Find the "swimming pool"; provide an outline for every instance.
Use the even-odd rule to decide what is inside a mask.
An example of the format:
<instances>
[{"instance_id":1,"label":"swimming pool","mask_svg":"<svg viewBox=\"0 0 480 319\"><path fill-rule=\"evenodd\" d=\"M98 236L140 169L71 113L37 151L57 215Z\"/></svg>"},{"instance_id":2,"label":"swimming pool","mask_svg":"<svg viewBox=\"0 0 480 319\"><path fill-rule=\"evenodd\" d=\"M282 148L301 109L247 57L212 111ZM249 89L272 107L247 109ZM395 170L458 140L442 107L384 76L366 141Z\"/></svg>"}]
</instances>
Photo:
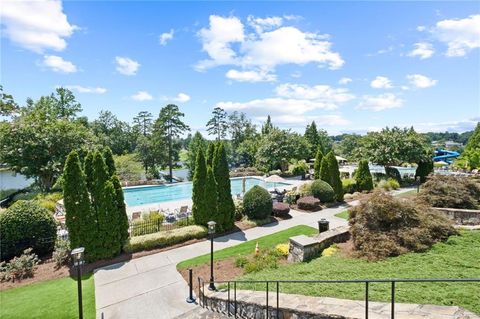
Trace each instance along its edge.
<instances>
[{"instance_id":1,"label":"swimming pool","mask_svg":"<svg viewBox=\"0 0 480 319\"><path fill-rule=\"evenodd\" d=\"M188 182L175 184L163 185L123 188L125 200L128 206L134 206L178 200L189 199L192 195L192 183ZM280 187L290 185L287 183L265 183L262 179L251 177L245 177L245 185L246 191L256 185L266 188ZM231 191L232 195L238 194L242 193L242 178L231 178Z\"/></svg>"}]
</instances>

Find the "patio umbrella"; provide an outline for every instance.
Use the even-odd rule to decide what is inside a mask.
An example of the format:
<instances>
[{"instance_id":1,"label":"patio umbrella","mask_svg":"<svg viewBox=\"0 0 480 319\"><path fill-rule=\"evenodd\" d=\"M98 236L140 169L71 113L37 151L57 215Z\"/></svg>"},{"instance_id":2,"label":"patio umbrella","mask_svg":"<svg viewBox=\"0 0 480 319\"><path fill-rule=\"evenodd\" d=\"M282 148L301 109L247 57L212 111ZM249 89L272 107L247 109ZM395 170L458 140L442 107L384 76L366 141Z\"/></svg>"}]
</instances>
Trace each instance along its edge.
<instances>
[{"instance_id":1,"label":"patio umbrella","mask_svg":"<svg viewBox=\"0 0 480 319\"><path fill-rule=\"evenodd\" d=\"M272 175L266 178L265 177L265 182L269 182L274 184L274 187L276 187L276 183L281 183L285 181L286 180L277 175Z\"/></svg>"},{"instance_id":2,"label":"patio umbrella","mask_svg":"<svg viewBox=\"0 0 480 319\"><path fill-rule=\"evenodd\" d=\"M247 178L243 177L242 182L242 194L244 195L246 191L246 179Z\"/></svg>"}]
</instances>

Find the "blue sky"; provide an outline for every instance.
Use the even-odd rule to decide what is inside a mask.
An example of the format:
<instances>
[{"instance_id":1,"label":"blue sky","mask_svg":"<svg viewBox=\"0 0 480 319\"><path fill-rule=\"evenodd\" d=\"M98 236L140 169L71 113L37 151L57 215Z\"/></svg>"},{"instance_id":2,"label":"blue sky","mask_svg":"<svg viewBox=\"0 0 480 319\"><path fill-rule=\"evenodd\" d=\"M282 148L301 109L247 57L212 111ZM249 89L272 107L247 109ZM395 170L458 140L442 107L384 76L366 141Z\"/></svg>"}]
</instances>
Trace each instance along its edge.
<instances>
[{"instance_id":1,"label":"blue sky","mask_svg":"<svg viewBox=\"0 0 480 319\"><path fill-rule=\"evenodd\" d=\"M269 113L275 125L303 132L306 124L314 120L331 134L376 130L385 126L413 126L420 131L465 131L473 128L480 116L480 4L476 2L223 2L140 2L52 1L23 2L2 0L1 85L21 103L28 97L36 98L50 93L59 85L70 87L82 104L85 115L94 120L100 110L110 110L123 120L130 121L139 111L148 110L156 116L163 105L175 102L186 115L185 120L193 129L203 131L214 106L221 106L229 112L241 110L259 124Z\"/></svg>"}]
</instances>

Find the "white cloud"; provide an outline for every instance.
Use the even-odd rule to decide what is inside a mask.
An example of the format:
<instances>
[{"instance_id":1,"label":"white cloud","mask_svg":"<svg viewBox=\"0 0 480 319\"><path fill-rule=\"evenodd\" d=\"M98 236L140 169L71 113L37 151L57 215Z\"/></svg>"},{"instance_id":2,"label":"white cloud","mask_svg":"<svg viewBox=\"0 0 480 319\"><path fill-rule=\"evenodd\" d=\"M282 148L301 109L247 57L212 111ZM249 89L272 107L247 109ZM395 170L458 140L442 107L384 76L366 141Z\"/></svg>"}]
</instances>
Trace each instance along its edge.
<instances>
[{"instance_id":1,"label":"white cloud","mask_svg":"<svg viewBox=\"0 0 480 319\"><path fill-rule=\"evenodd\" d=\"M403 101L394 94L390 93L384 93L386 94L375 95L377 96L369 95L365 95L362 97L362 101L358 104L357 109L367 110L380 111L388 109L397 108L401 107L403 105Z\"/></svg>"},{"instance_id":2,"label":"white cloud","mask_svg":"<svg viewBox=\"0 0 480 319\"><path fill-rule=\"evenodd\" d=\"M279 27L283 24L283 20L282 17L278 17L276 16L272 17L260 18L250 15L249 17L248 15L247 21L250 26L255 29L257 33L261 33L267 30L270 30Z\"/></svg>"},{"instance_id":3,"label":"white cloud","mask_svg":"<svg viewBox=\"0 0 480 319\"><path fill-rule=\"evenodd\" d=\"M464 56L473 49L480 48L480 14L475 15L470 15L469 17L462 19L450 19L439 21L432 30L432 32L438 39L440 41L446 44L448 48L446 54L447 56L452 57Z\"/></svg>"},{"instance_id":4,"label":"white cloud","mask_svg":"<svg viewBox=\"0 0 480 319\"><path fill-rule=\"evenodd\" d=\"M172 40L174 35L174 30L172 29L168 32L163 33L159 36L159 40L161 45L164 46L166 45L168 41Z\"/></svg>"},{"instance_id":5,"label":"white cloud","mask_svg":"<svg viewBox=\"0 0 480 319\"><path fill-rule=\"evenodd\" d=\"M318 110L332 110L337 109L339 105L347 102L355 98L354 95L350 94L347 89L341 88L333 88L327 85L319 85L311 86L300 84L295 84L288 83L277 86L275 89L276 96L262 99L256 99L244 102L223 101L216 104L216 106L232 111L236 110L243 111L253 116L258 117L266 116L268 114L276 114L279 116L297 116L301 115L305 117L307 112Z\"/></svg>"},{"instance_id":6,"label":"white cloud","mask_svg":"<svg viewBox=\"0 0 480 319\"><path fill-rule=\"evenodd\" d=\"M435 52L433 47L432 44L425 42L418 42L420 43L415 43L414 46L415 47L412 51L408 53L408 56L412 57L416 57L417 56L421 59L426 59L431 57L434 53Z\"/></svg>"},{"instance_id":7,"label":"white cloud","mask_svg":"<svg viewBox=\"0 0 480 319\"><path fill-rule=\"evenodd\" d=\"M421 132L463 132L471 130L474 130L478 122L480 122L480 117L476 117L457 121L433 122L426 122L413 124L416 131Z\"/></svg>"},{"instance_id":8,"label":"white cloud","mask_svg":"<svg viewBox=\"0 0 480 319\"><path fill-rule=\"evenodd\" d=\"M173 97L163 96L162 99L166 101L171 101L175 102L184 103L190 101L191 97L188 94L184 93L180 93Z\"/></svg>"},{"instance_id":9,"label":"white cloud","mask_svg":"<svg viewBox=\"0 0 480 319\"><path fill-rule=\"evenodd\" d=\"M12 41L25 48L38 53L41 53L48 49L59 51L64 50L67 45L66 38L70 37L78 27L69 23L66 14L63 13L62 4L61 0L19 1L12 1L8 0L1 2L1 6L0 15L3 27L1 32Z\"/></svg>"},{"instance_id":10,"label":"white cloud","mask_svg":"<svg viewBox=\"0 0 480 319\"><path fill-rule=\"evenodd\" d=\"M102 87L86 87L78 85L67 85L66 88L73 91L77 91L79 93L86 93L99 94L103 94L107 92L107 89Z\"/></svg>"},{"instance_id":11,"label":"white cloud","mask_svg":"<svg viewBox=\"0 0 480 319\"><path fill-rule=\"evenodd\" d=\"M294 78L300 78L302 75L303 74L299 71L295 71L291 73L290 76Z\"/></svg>"},{"instance_id":12,"label":"white cloud","mask_svg":"<svg viewBox=\"0 0 480 319\"><path fill-rule=\"evenodd\" d=\"M345 85L353 81L352 79L347 77L344 77L342 78L337 82L341 85Z\"/></svg>"},{"instance_id":13,"label":"white cloud","mask_svg":"<svg viewBox=\"0 0 480 319\"><path fill-rule=\"evenodd\" d=\"M290 64L296 64L303 65L309 63L315 63L320 67L327 66L331 69L338 69L345 63L339 54L331 50L332 43L328 41L328 35L308 32L303 32L295 27L289 26L282 26L283 19L278 17L260 18L248 17L248 26L255 29L255 33L246 33L244 24L236 17L224 17L212 15L209 19L209 27L201 29L198 34L201 41L203 50L208 54L209 59L199 61L196 65L196 69L202 71L212 67L224 65L233 65L241 67L245 71L262 71L268 73L273 73L277 65Z\"/></svg>"},{"instance_id":14,"label":"white cloud","mask_svg":"<svg viewBox=\"0 0 480 319\"><path fill-rule=\"evenodd\" d=\"M137 93L131 96L132 99L136 101L140 101L140 102L153 100L152 94L151 96L147 91L138 91Z\"/></svg>"},{"instance_id":15,"label":"white cloud","mask_svg":"<svg viewBox=\"0 0 480 319\"><path fill-rule=\"evenodd\" d=\"M275 124L282 124L286 126L298 127L303 131L305 126L315 120L317 126L342 126L349 125L350 121L346 119L339 115L333 114L327 115L296 116L284 115L274 115L271 117ZM267 117L262 115L261 117L255 117L256 120L260 122L264 122Z\"/></svg>"},{"instance_id":16,"label":"white cloud","mask_svg":"<svg viewBox=\"0 0 480 319\"><path fill-rule=\"evenodd\" d=\"M378 76L373 80L371 81L370 85L372 88L381 89L388 89L393 87L391 80L389 78L382 76Z\"/></svg>"},{"instance_id":17,"label":"white cloud","mask_svg":"<svg viewBox=\"0 0 480 319\"><path fill-rule=\"evenodd\" d=\"M355 96L349 93L347 89L341 88L333 88L327 85L318 85L312 86L297 84L286 83L281 85L277 86L275 90L277 96L286 98L303 99L321 101L334 105L336 105L331 108L336 108L337 103L344 103L349 101L355 98Z\"/></svg>"},{"instance_id":18,"label":"white cloud","mask_svg":"<svg viewBox=\"0 0 480 319\"><path fill-rule=\"evenodd\" d=\"M46 55L45 57L44 55L43 65L51 69L55 72L64 73L73 73L77 72L77 68L72 62L65 60L61 57L52 55Z\"/></svg>"},{"instance_id":19,"label":"white cloud","mask_svg":"<svg viewBox=\"0 0 480 319\"><path fill-rule=\"evenodd\" d=\"M426 27L424 26L417 26L416 30L420 32L422 32L426 30Z\"/></svg>"},{"instance_id":20,"label":"white cloud","mask_svg":"<svg viewBox=\"0 0 480 319\"><path fill-rule=\"evenodd\" d=\"M240 71L232 69L225 74L227 78L241 82L250 82L275 81L277 77L273 74L269 74L268 72L258 71L250 70L252 71Z\"/></svg>"},{"instance_id":21,"label":"white cloud","mask_svg":"<svg viewBox=\"0 0 480 319\"><path fill-rule=\"evenodd\" d=\"M413 74L411 75L407 75L407 79L410 81L411 85L415 86L417 88L427 88L436 85L437 81L429 78L426 76L419 74Z\"/></svg>"},{"instance_id":22,"label":"white cloud","mask_svg":"<svg viewBox=\"0 0 480 319\"><path fill-rule=\"evenodd\" d=\"M117 66L116 65L116 70L120 73L126 75L135 75L139 69L140 65L137 61L135 61L127 57L124 57L116 56L115 59Z\"/></svg>"}]
</instances>

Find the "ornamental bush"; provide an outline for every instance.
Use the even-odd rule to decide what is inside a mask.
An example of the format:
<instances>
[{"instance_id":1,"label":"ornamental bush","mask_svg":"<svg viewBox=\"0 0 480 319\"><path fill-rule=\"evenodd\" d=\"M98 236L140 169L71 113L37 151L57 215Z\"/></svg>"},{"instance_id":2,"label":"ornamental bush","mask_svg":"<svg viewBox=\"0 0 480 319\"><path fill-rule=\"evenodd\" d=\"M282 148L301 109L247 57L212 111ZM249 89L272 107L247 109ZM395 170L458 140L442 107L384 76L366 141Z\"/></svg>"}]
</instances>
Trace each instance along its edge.
<instances>
[{"instance_id":1,"label":"ornamental bush","mask_svg":"<svg viewBox=\"0 0 480 319\"><path fill-rule=\"evenodd\" d=\"M368 161L362 159L359 163L358 169L355 174L355 179L358 192L359 191L371 191L373 188L373 181L372 176L369 169Z\"/></svg>"},{"instance_id":2,"label":"ornamental bush","mask_svg":"<svg viewBox=\"0 0 480 319\"><path fill-rule=\"evenodd\" d=\"M290 209L289 205L285 203L277 202L275 203L273 203L273 207L272 212L274 216L277 216L284 217L288 216Z\"/></svg>"},{"instance_id":3,"label":"ornamental bush","mask_svg":"<svg viewBox=\"0 0 480 319\"><path fill-rule=\"evenodd\" d=\"M375 191L369 199L361 201L360 205L351 208L349 222L354 247L358 254L368 259L375 260L406 253L410 251L421 252L430 248L434 243L445 240L451 235L456 234L456 231L448 219L426 205L419 205L411 201L402 200L380 191Z\"/></svg>"},{"instance_id":4,"label":"ornamental bush","mask_svg":"<svg viewBox=\"0 0 480 319\"><path fill-rule=\"evenodd\" d=\"M246 192L243 202L244 210L245 215L250 219L263 219L267 218L271 214L273 206L273 202L269 192L265 189L257 185L256 185Z\"/></svg>"},{"instance_id":5,"label":"ornamental bush","mask_svg":"<svg viewBox=\"0 0 480 319\"><path fill-rule=\"evenodd\" d=\"M320 202L320 200L312 196L306 196L308 197L303 197L298 200L297 201L297 207L302 210L309 211L317 211L321 209Z\"/></svg>"},{"instance_id":6,"label":"ornamental bush","mask_svg":"<svg viewBox=\"0 0 480 319\"><path fill-rule=\"evenodd\" d=\"M467 177L456 176L446 175L448 176L439 175L435 175L428 178L427 182L423 184L422 189L417 199L435 207L471 209L480 209L480 184Z\"/></svg>"},{"instance_id":7,"label":"ornamental bush","mask_svg":"<svg viewBox=\"0 0 480 319\"><path fill-rule=\"evenodd\" d=\"M18 201L0 215L0 231L1 235L0 248L0 260L6 260L19 255L27 248L32 248L35 253L39 255L44 255L52 252L54 247L56 236L56 226L55 221L51 213L34 201Z\"/></svg>"},{"instance_id":8,"label":"ornamental bush","mask_svg":"<svg viewBox=\"0 0 480 319\"><path fill-rule=\"evenodd\" d=\"M335 193L332 187L326 182L322 180L316 180L311 184L311 189L312 195L316 198L320 199L321 202L333 202L335 198Z\"/></svg>"},{"instance_id":9,"label":"ornamental bush","mask_svg":"<svg viewBox=\"0 0 480 319\"><path fill-rule=\"evenodd\" d=\"M432 160L428 160L430 161L423 161L419 162L416 170L415 177L420 177L420 181L421 183L425 183L429 174L433 172L434 164Z\"/></svg>"},{"instance_id":10,"label":"ornamental bush","mask_svg":"<svg viewBox=\"0 0 480 319\"><path fill-rule=\"evenodd\" d=\"M392 178L396 180L397 180L400 184L402 180L401 175L397 168L388 166L385 166L385 171L388 178Z\"/></svg>"},{"instance_id":11,"label":"ornamental bush","mask_svg":"<svg viewBox=\"0 0 480 319\"><path fill-rule=\"evenodd\" d=\"M342 186L344 194L352 194L357 191L357 184L355 180L356 179L352 179L348 178L342 180Z\"/></svg>"}]
</instances>

